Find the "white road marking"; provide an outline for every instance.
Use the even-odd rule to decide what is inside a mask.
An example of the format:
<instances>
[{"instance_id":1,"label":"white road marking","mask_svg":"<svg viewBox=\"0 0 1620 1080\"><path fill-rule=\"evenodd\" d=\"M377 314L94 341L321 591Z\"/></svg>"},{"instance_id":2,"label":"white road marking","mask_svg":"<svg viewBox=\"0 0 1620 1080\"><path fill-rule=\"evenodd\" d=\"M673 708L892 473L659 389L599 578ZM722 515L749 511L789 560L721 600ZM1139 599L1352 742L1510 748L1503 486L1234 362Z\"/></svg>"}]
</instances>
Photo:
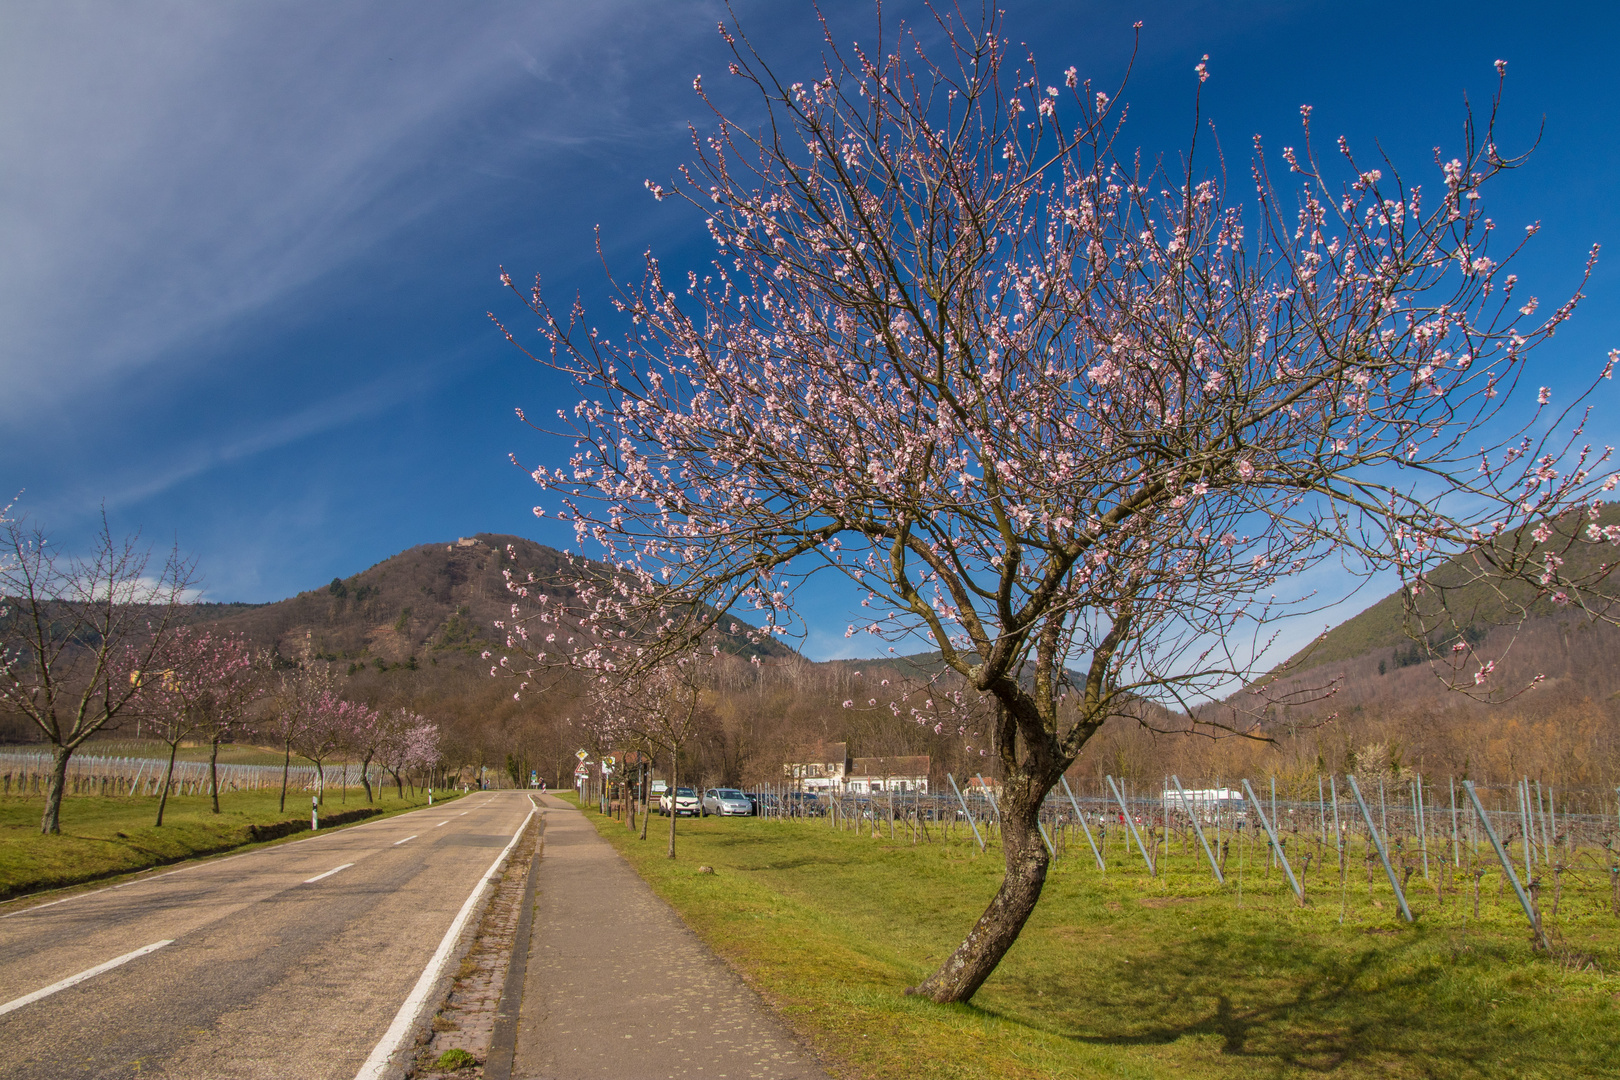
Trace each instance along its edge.
<instances>
[{"instance_id":1,"label":"white road marking","mask_svg":"<svg viewBox=\"0 0 1620 1080\"><path fill-rule=\"evenodd\" d=\"M418 834L413 835L394 842L393 846L397 846L416 838Z\"/></svg>"},{"instance_id":2,"label":"white road marking","mask_svg":"<svg viewBox=\"0 0 1620 1080\"><path fill-rule=\"evenodd\" d=\"M390 1060L410 1035L417 1016L423 1009L443 970L448 964L466 925L499 866L511 853L535 812L532 808L501 853L481 878L461 908L410 994L402 1005L389 1028L356 1075L356 1080L378 1080L386 1074Z\"/></svg>"},{"instance_id":3,"label":"white road marking","mask_svg":"<svg viewBox=\"0 0 1620 1080\"><path fill-rule=\"evenodd\" d=\"M457 816L466 816L469 811L463 811Z\"/></svg>"},{"instance_id":4,"label":"white road marking","mask_svg":"<svg viewBox=\"0 0 1620 1080\"><path fill-rule=\"evenodd\" d=\"M0 1016L85 981L139 957L155 951L172 943L174 939L165 939L138 949L0 1006Z\"/></svg>"},{"instance_id":5,"label":"white road marking","mask_svg":"<svg viewBox=\"0 0 1620 1080\"><path fill-rule=\"evenodd\" d=\"M434 826L436 828L441 827L444 825L449 823L448 819L441 822Z\"/></svg>"},{"instance_id":6,"label":"white road marking","mask_svg":"<svg viewBox=\"0 0 1620 1080\"><path fill-rule=\"evenodd\" d=\"M304 881L305 884L314 883L320 881L354 865L354 863L350 862L342 865Z\"/></svg>"}]
</instances>

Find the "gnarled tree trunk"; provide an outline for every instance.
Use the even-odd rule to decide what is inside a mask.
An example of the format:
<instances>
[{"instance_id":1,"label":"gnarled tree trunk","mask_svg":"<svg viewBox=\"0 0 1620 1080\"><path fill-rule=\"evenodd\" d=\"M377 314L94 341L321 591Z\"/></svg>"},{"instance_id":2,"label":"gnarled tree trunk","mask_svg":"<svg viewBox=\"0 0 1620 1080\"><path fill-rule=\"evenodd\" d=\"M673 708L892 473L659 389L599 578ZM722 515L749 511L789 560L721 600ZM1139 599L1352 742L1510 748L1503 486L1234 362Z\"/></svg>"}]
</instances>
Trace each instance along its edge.
<instances>
[{"instance_id":1,"label":"gnarled tree trunk","mask_svg":"<svg viewBox=\"0 0 1620 1080\"><path fill-rule=\"evenodd\" d=\"M1005 870L1003 884L963 942L934 974L906 993L928 997L941 1004L968 1001L994 970L1015 941L1043 891L1050 858L1039 830L1039 808L1052 785L1021 773L1005 780L1000 811Z\"/></svg>"}]
</instances>

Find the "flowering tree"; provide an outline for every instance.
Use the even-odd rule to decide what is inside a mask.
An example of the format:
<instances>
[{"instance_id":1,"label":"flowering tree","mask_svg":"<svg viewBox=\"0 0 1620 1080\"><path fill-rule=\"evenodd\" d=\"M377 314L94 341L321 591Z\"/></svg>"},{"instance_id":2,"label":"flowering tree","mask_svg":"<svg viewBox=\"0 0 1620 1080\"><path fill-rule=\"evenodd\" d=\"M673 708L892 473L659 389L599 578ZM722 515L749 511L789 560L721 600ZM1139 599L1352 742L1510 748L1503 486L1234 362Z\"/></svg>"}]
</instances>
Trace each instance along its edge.
<instances>
[{"instance_id":1,"label":"flowering tree","mask_svg":"<svg viewBox=\"0 0 1620 1080\"><path fill-rule=\"evenodd\" d=\"M533 470L583 544L594 540L610 568L574 622L597 642L626 633L656 638L637 666L680 652L739 610L759 611L768 630L785 630L796 591L815 573L848 577L873 613L846 633L932 642L966 691L906 703L919 724L956 725L955 705L988 707L988 746L1003 778L1005 882L958 949L916 991L943 1002L969 999L1016 938L1042 891L1048 865L1036 818L1044 797L1107 718L1189 707L1241 685L1266 665L1271 621L1325 603L1296 582L1330 560L1363 574L1394 571L1408 595L1443 603L1426 574L1459 553L1475 579L1523 581L1535 593L1600 614L1605 562L1565 559L1569 547L1615 539L1586 528L1610 453L1582 442L1588 412L1526 385L1532 351L1572 314L1574 298L1543 316L1510 270L1521 241L1502 241L1480 198L1495 177L1520 163L1497 147L1492 110L1423 186L1339 143L1327 160L1313 150L1309 108L1281 190L1257 139L1247 191L1229 192L1200 134L1173 166L1121 148L1124 108L1072 70L1046 81L1031 58L1015 71L995 15L978 27L945 19L938 60L908 31L867 51L826 44L822 70L803 82L780 79L733 29L731 73L759 92L766 121L752 130L719 112L672 189L648 182L656 198L684 197L703 214L717 254L711 269L672 282L650 255L640 284L617 288L622 337L597 329L578 304L555 309L538 285L525 297L547 340L537 357L578 381L582 401L557 426L578 448L567 465ZM1489 687L1491 665L1463 640L1454 667L1460 684ZM515 616L507 642L535 662L548 648ZM1613 371L1614 353L1593 365L1593 388Z\"/></svg>"},{"instance_id":2,"label":"flowering tree","mask_svg":"<svg viewBox=\"0 0 1620 1080\"><path fill-rule=\"evenodd\" d=\"M374 799L369 779L369 766L377 756L379 750L390 734L394 714L405 710L385 710L360 705L348 712L348 728L345 734L345 749L360 759L360 775L368 803Z\"/></svg>"},{"instance_id":3,"label":"flowering tree","mask_svg":"<svg viewBox=\"0 0 1620 1080\"><path fill-rule=\"evenodd\" d=\"M0 514L0 700L33 723L52 747L53 761L40 832L60 833L60 811L69 758L93 734L115 723L142 691L137 671L150 670L181 622L195 568L174 551L155 569L149 551L140 547L137 536L115 541L104 515L90 554L76 559L50 545L44 532Z\"/></svg>"},{"instance_id":4,"label":"flowering tree","mask_svg":"<svg viewBox=\"0 0 1620 1080\"><path fill-rule=\"evenodd\" d=\"M438 725L404 707L387 711L383 723L384 737L378 744L376 759L382 768L394 777L399 798L404 799L404 775L416 769L430 773L441 761L440 736Z\"/></svg>"},{"instance_id":5,"label":"flowering tree","mask_svg":"<svg viewBox=\"0 0 1620 1080\"><path fill-rule=\"evenodd\" d=\"M354 730L365 724L370 712L369 707L340 698L335 691L325 689L309 703L305 716L305 722L291 745L292 750L313 764L317 771L317 800L324 805L324 763L348 747Z\"/></svg>"},{"instance_id":6,"label":"flowering tree","mask_svg":"<svg viewBox=\"0 0 1620 1080\"><path fill-rule=\"evenodd\" d=\"M705 672L718 647L690 647L678 653L661 655L656 663L640 663L648 648L628 640L616 640L614 644L595 652L595 666L584 721L600 750L635 748L653 757L667 752L669 762L668 785L671 801L667 857L676 858L676 826L675 799L678 787L680 757L689 740L713 717L703 703Z\"/></svg>"},{"instance_id":7,"label":"flowering tree","mask_svg":"<svg viewBox=\"0 0 1620 1080\"><path fill-rule=\"evenodd\" d=\"M197 735L210 741L210 786L215 814L219 812L217 781L217 757L220 740L245 728L246 711L257 689L258 666L254 652L240 635L218 634L181 627L168 639L160 655L152 658L154 668L133 671L132 679L140 688L137 710L151 718L153 733L170 747L155 824L161 827L179 743ZM131 664L140 658L131 655Z\"/></svg>"},{"instance_id":8,"label":"flowering tree","mask_svg":"<svg viewBox=\"0 0 1620 1080\"><path fill-rule=\"evenodd\" d=\"M327 724L323 712L327 702L337 699L331 670L327 665L316 666L310 658L311 648L306 644L301 665L283 674L275 697L271 714L261 725L261 732L274 738L284 749L284 765L279 808L284 812L290 769L290 760L295 750L304 745L314 729Z\"/></svg>"},{"instance_id":9,"label":"flowering tree","mask_svg":"<svg viewBox=\"0 0 1620 1080\"><path fill-rule=\"evenodd\" d=\"M197 735L210 743L210 789L213 813L219 813L217 759L220 742L248 731L248 708L258 692L263 668L262 659L240 634L219 634L182 627L170 638L161 655L153 661L163 669L135 673L142 690L139 712L153 717L153 729L171 748L156 824L160 826L178 744L186 738Z\"/></svg>"}]
</instances>

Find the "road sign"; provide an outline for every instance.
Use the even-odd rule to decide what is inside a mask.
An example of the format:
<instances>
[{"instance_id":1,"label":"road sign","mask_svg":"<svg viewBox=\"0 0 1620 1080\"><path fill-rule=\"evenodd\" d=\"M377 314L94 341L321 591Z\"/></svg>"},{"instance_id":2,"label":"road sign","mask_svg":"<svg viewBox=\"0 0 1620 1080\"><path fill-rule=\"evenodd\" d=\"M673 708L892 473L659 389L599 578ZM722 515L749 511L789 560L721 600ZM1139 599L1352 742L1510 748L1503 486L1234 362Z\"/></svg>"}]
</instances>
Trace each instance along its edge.
<instances>
[{"instance_id":1,"label":"road sign","mask_svg":"<svg viewBox=\"0 0 1620 1080\"><path fill-rule=\"evenodd\" d=\"M576 752L576 758L582 762L586 760L589 756L589 750L581 749Z\"/></svg>"}]
</instances>

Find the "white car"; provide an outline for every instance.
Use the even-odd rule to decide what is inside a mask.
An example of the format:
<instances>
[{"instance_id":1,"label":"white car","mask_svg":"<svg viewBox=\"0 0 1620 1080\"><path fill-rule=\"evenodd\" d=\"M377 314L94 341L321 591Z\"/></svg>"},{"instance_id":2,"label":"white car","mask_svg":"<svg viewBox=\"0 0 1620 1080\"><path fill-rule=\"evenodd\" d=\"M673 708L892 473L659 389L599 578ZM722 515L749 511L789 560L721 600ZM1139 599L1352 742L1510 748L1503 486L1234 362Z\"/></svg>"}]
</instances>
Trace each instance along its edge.
<instances>
[{"instance_id":1,"label":"white car","mask_svg":"<svg viewBox=\"0 0 1620 1080\"><path fill-rule=\"evenodd\" d=\"M704 794L702 804L705 813L720 816L750 816L753 812L752 802L740 790L727 788L708 789Z\"/></svg>"},{"instance_id":2,"label":"white car","mask_svg":"<svg viewBox=\"0 0 1620 1080\"><path fill-rule=\"evenodd\" d=\"M694 788L680 787L676 789L673 801L673 808L676 816L701 816L703 812L702 804ZM659 814L666 816L670 815L672 802L670 793L666 791L659 799Z\"/></svg>"}]
</instances>

